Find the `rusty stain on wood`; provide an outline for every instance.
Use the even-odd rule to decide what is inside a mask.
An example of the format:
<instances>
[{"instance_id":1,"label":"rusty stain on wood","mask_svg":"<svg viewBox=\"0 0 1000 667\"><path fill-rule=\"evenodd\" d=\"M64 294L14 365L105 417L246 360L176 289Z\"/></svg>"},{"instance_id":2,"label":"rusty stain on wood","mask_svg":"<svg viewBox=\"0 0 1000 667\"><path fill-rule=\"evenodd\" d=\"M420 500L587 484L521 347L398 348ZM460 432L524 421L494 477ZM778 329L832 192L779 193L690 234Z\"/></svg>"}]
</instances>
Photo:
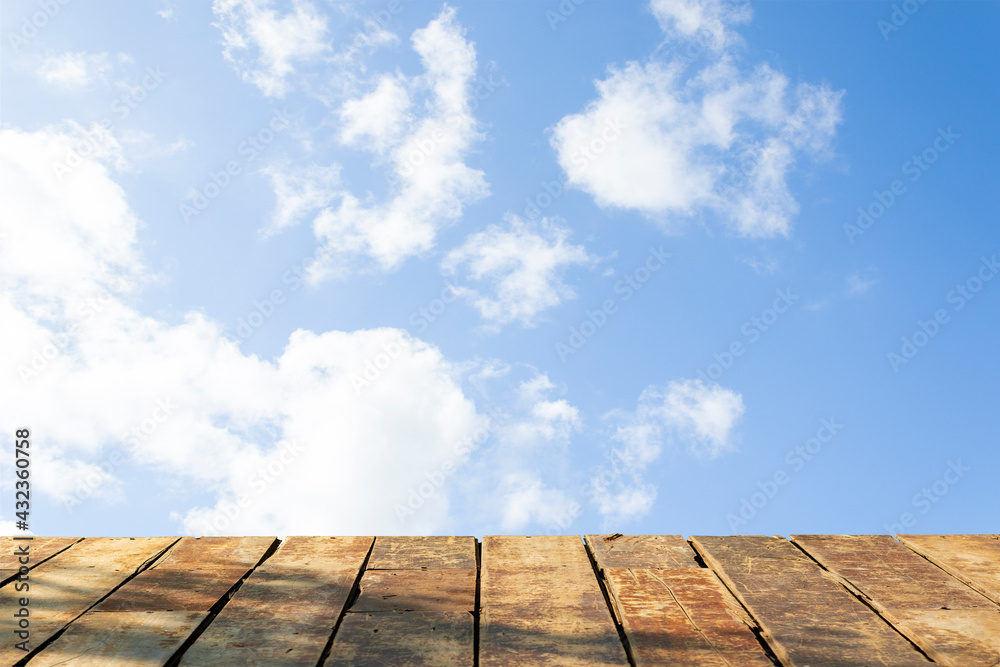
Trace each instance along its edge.
<instances>
[{"instance_id":1,"label":"rusty stain on wood","mask_svg":"<svg viewBox=\"0 0 1000 667\"><path fill-rule=\"evenodd\" d=\"M900 542L928 559L996 603L1000 605L1000 535L896 535Z\"/></svg>"},{"instance_id":2,"label":"rusty stain on wood","mask_svg":"<svg viewBox=\"0 0 1000 667\"><path fill-rule=\"evenodd\" d=\"M589 535L585 536L585 542L600 569L611 568L657 568L664 569L700 567L695 558L695 552L685 539L678 535L654 535L626 536L616 534L611 536Z\"/></svg>"},{"instance_id":3,"label":"rusty stain on wood","mask_svg":"<svg viewBox=\"0 0 1000 667\"><path fill-rule=\"evenodd\" d=\"M442 536L420 537L380 537L376 538L367 569L372 570L380 569L395 570L428 568L439 569L467 569L476 571L476 541L474 537L456 537Z\"/></svg>"},{"instance_id":4,"label":"rusty stain on wood","mask_svg":"<svg viewBox=\"0 0 1000 667\"><path fill-rule=\"evenodd\" d=\"M471 613L475 611L476 570L445 569L441 570L367 570L360 583L360 596L351 608L352 612L420 611L463 611Z\"/></svg>"},{"instance_id":5,"label":"rusty stain on wood","mask_svg":"<svg viewBox=\"0 0 1000 667\"><path fill-rule=\"evenodd\" d=\"M1000 660L1000 653L995 641L988 641L992 637L1000 637L1000 609L991 601L963 584L936 566L888 536L792 536L792 540L830 571L841 577L863 595L887 619L936 662L955 667L996 665Z\"/></svg>"},{"instance_id":6,"label":"rusty stain on wood","mask_svg":"<svg viewBox=\"0 0 1000 667\"><path fill-rule=\"evenodd\" d=\"M890 665L902 667L927 665L929 661L885 621L785 539L760 536L735 536L731 537L693 537L692 542L704 559L750 612L759 625L768 644L784 665L822 666Z\"/></svg>"}]
</instances>

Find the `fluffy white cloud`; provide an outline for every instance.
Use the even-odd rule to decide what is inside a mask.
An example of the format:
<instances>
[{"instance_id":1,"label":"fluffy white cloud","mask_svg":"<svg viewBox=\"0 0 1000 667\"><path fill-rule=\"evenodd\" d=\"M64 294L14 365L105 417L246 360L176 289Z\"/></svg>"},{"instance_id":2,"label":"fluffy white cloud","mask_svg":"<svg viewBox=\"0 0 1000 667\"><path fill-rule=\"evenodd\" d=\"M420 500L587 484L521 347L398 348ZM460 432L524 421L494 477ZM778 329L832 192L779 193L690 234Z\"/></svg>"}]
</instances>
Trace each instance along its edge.
<instances>
[{"instance_id":1,"label":"fluffy white cloud","mask_svg":"<svg viewBox=\"0 0 1000 667\"><path fill-rule=\"evenodd\" d=\"M798 206L788 189L787 177L800 154L825 158L841 114L841 95L826 85L801 84L790 91L787 77L764 64L745 72L724 48L733 41L725 27L723 4L709 0L679 0L652 4L657 17L674 32L709 35L708 43L722 50L702 70L691 74L683 61L634 63L612 68L606 78L595 83L599 95L584 111L566 116L552 129L551 142L570 184L591 194L599 205L637 210L672 230L700 213L716 213L741 236L764 237L787 234Z\"/></svg>"},{"instance_id":2,"label":"fluffy white cloud","mask_svg":"<svg viewBox=\"0 0 1000 667\"><path fill-rule=\"evenodd\" d=\"M730 25L749 21L752 15L749 3L743 0L651 0L650 8L665 33L672 38L684 38L689 39L714 50L720 50L740 41L739 36L730 30Z\"/></svg>"},{"instance_id":3,"label":"fluffy white cloud","mask_svg":"<svg viewBox=\"0 0 1000 667\"><path fill-rule=\"evenodd\" d=\"M581 246L568 244L570 230L545 217L539 222L525 222L513 214L507 216L507 228L491 225L484 231L468 236L462 245L449 252L441 265L450 274L457 275L461 267L466 267L466 273L460 281L490 282L493 296L483 295L473 288L461 287L457 290L472 302L486 320L498 325L519 321L525 326L533 326L539 313L575 296L573 289L561 281L560 275L570 266L593 264L596 260Z\"/></svg>"},{"instance_id":4,"label":"fluffy white cloud","mask_svg":"<svg viewBox=\"0 0 1000 667\"><path fill-rule=\"evenodd\" d=\"M601 515L613 521L628 521L642 516L651 509L656 496L656 486L644 480L642 474L649 465L658 459L665 444L683 448L700 457L714 458L733 448L732 431L744 412L742 396L718 385L706 385L700 380L680 380L669 383L665 388L650 386L641 393L635 412L614 412L607 415L615 424L611 437L616 443L606 470L602 470L591 481L591 495Z\"/></svg>"},{"instance_id":5,"label":"fluffy white cloud","mask_svg":"<svg viewBox=\"0 0 1000 667\"><path fill-rule=\"evenodd\" d=\"M343 124L341 130L341 141L349 146L369 145L379 152L383 151L397 140L406 124L411 120L407 112L411 104L406 81L391 75L381 76L374 91L359 98L347 100L340 109L340 117Z\"/></svg>"},{"instance_id":6,"label":"fluffy white cloud","mask_svg":"<svg viewBox=\"0 0 1000 667\"><path fill-rule=\"evenodd\" d=\"M295 169L289 168L286 163L272 165L264 169L263 173L270 177L276 198L276 207L270 223L262 230L263 236L269 236L297 223L309 214L325 207L337 196L341 170L338 164L325 167L316 165Z\"/></svg>"},{"instance_id":7,"label":"fluffy white cloud","mask_svg":"<svg viewBox=\"0 0 1000 667\"><path fill-rule=\"evenodd\" d=\"M89 54L85 52L69 52L61 54L49 56L43 59L36 70L36 75L43 83L69 91L74 92L84 89L96 82L106 80L113 69L113 63L107 53Z\"/></svg>"},{"instance_id":8,"label":"fluffy white cloud","mask_svg":"<svg viewBox=\"0 0 1000 667\"><path fill-rule=\"evenodd\" d=\"M330 50L326 19L309 0L294 0L290 11L282 15L272 7L272 0L214 0L212 8L223 36L223 56L236 67L243 80L254 84L268 97L282 97L289 88L288 78L295 73L295 64L314 60Z\"/></svg>"},{"instance_id":9,"label":"fluffy white cloud","mask_svg":"<svg viewBox=\"0 0 1000 667\"><path fill-rule=\"evenodd\" d=\"M451 490L436 487L403 522L397 506L408 501L404 490L419 489L447 463L471 465L468 444L488 422L463 387L464 377L478 369L448 362L439 350L397 329L292 333L283 352L271 361L248 355L223 336L222 325L197 312L173 325L142 314L132 303L148 274L137 248L138 221L105 165L87 157L60 181L50 166L72 146L74 138L52 130L29 133L8 129L0 132L0 194L7 208L0 225L0 382L0 432L29 423L46 443L46 458L34 463L38 492L66 503L122 500L118 474L125 465L156 472L166 483L215 495L208 507L177 507L176 519L186 531L249 534L440 533L449 530ZM550 397L551 383L535 378L510 403L492 402L504 419L486 439L520 455L505 458L506 468L485 471L464 509L495 511L512 492L507 477L529 468L538 442L556 441L561 447L580 421L575 409L563 400ZM351 512L331 512L330 507L351 507ZM478 375L489 378L492 366L485 366Z\"/></svg>"}]
</instances>

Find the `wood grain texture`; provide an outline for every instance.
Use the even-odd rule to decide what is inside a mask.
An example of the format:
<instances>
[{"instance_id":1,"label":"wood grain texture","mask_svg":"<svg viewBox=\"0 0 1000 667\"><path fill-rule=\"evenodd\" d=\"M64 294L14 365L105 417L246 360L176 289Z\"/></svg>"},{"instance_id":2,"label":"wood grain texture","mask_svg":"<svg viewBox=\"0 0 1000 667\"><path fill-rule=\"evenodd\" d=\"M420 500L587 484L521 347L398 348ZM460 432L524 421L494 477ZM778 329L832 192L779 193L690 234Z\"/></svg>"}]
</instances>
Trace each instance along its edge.
<instances>
[{"instance_id":1,"label":"wood grain texture","mask_svg":"<svg viewBox=\"0 0 1000 667\"><path fill-rule=\"evenodd\" d=\"M141 569L178 539L173 537L154 538L89 538L56 555L29 573L31 621L31 649L36 648ZM11 664L24 657L24 652L14 648L12 641L4 641L0 648L0 664ZM17 601L25 592L16 592L15 586L5 586L0 591L3 609L14 609ZM4 613L0 622L0 633L7 638L14 637L14 619L11 614Z\"/></svg>"},{"instance_id":2,"label":"wood grain texture","mask_svg":"<svg viewBox=\"0 0 1000 667\"><path fill-rule=\"evenodd\" d=\"M412 612L354 613L347 614L337 633L330 655L324 664L333 667L383 667L393 665L449 667L471 667L475 659L474 632L474 618L469 612Z\"/></svg>"},{"instance_id":3,"label":"wood grain texture","mask_svg":"<svg viewBox=\"0 0 1000 667\"><path fill-rule=\"evenodd\" d=\"M752 632L753 622L712 571L707 569L685 567L676 569L618 568L603 570L609 592L626 633L636 665L695 665L707 667L771 667L772 663Z\"/></svg>"},{"instance_id":4,"label":"wood grain texture","mask_svg":"<svg viewBox=\"0 0 1000 667\"><path fill-rule=\"evenodd\" d=\"M961 581L978 591L1000 605L1000 535L896 535L900 542L945 570Z\"/></svg>"},{"instance_id":5,"label":"wood grain texture","mask_svg":"<svg viewBox=\"0 0 1000 667\"><path fill-rule=\"evenodd\" d=\"M616 534L612 535L585 535L585 542L599 568L652 568L657 569L700 568L695 558L696 553L684 538L678 535L648 535L630 536Z\"/></svg>"},{"instance_id":6,"label":"wood grain texture","mask_svg":"<svg viewBox=\"0 0 1000 667\"><path fill-rule=\"evenodd\" d=\"M367 570L360 581L360 594L350 612L423 611L475 612L476 570L447 569L443 570Z\"/></svg>"},{"instance_id":7,"label":"wood grain texture","mask_svg":"<svg viewBox=\"0 0 1000 667\"><path fill-rule=\"evenodd\" d=\"M577 536L528 537L485 536L482 549L480 641L480 664L485 667L500 665L627 665L629 661L583 544Z\"/></svg>"},{"instance_id":8,"label":"wood grain texture","mask_svg":"<svg viewBox=\"0 0 1000 667\"><path fill-rule=\"evenodd\" d=\"M78 537L35 537L30 540L16 540L12 537L4 536L0 538L0 586L8 584L18 573L22 564L26 565L30 570L39 565L46 560L66 549L82 539ZM29 551L27 564L22 563L23 552L18 549L26 545Z\"/></svg>"},{"instance_id":9,"label":"wood grain texture","mask_svg":"<svg viewBox=\"0 0 1000 667\"><path fill-rule=\"evenodd\" d=\"M1000 608L988 599L957 580L944 571L888 536L821 536L793 536L792 540L830 571L842 578L867 598L880 613L936 662L954 667L997 665L1000 661Z\"/></svg>"},{"instance_id":10,"label":"wood grain texture","mask_svg":"<svg viewBox=\"0 0 1000 667\"><path fill-rule=\"evenodd\" d=\"M730 537L692 537L692 543L705 560L749 611L760 626L767 643L783 664L816 667L853 667L859 665L919 666L928 664L927 659L885 621L848 591L831 575L825 572L797 548L783 538L756 536L734 536Z\"/></svg>"},{"instance_id":11,"label":"wood grain texture","mask_svg":"<svg viewBox=\"0 0 1000 667\"><path fill-rule=\"evenodd\" d=\"M70 625L66 632L30 662L31 666L54 667L59 664L74 667L148 667L165 664L179 647L208 615L207 611L200 612L184 611L149 611L145 612L104 612L88 613Z\"/></svg>"},{"instance_id":12,"label":"wood grain texture","mask_svg":"<svg viewBox=\"0 0 1000 667\"><path fill-rule=\"evenodd\" d=\"M282 666L316 665L349 598L374 539L370 537L288 537L270 558L254 571L206 630L183 655L180 665L201 666L229 665Z\"/></svg>"},{"instance_id":13,"label":"wood grain texture","mask_svg":"<svg viewBox=\"0 0 1000 667\"><path fill-rule=\"evenodd\" d=\"M476 539L472 537L462 537L440 536L407 537L379 536L376 540L367 569L372 570L381 569L392 570L415 569L466 569L475 571L477 567L476 554Z\"/></svg>"}]
</instances>

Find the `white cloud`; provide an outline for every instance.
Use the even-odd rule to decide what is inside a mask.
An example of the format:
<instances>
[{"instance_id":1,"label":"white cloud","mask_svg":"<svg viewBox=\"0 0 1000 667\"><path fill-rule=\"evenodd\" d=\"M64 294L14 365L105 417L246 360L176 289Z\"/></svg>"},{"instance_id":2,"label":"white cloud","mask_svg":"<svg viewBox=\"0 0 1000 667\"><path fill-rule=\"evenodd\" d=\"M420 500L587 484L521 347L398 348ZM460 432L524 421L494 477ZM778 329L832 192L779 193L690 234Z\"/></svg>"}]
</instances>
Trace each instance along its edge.
<instances>
[{"instance_id":1,"label":"white cloud","mask_svg":"<svg viewBox=\"0 0 1000 667\"><path fill-rule=\"evenodd\" d=\"M159 17L169 22L170 21L176 20L175 13L176 7L175 3L170 0L164 0L163 5L163 9L159 10L156 12Z\"/></svg>"},{"instance_id":2,"label":"white cloud","mask_svg":"<svg viewBox=\"0 0 1000 667\"><path fill-rule=\"evenodd\" d=\"M214 0L212 8L217 20L215 24L223 33L223 56L236 67L243 80L254 84L268 97L282 97L289 89L288 79L296 72L295 64L313 61L330 50L326 19L309 0L293 0L291 10L283 15L273 9L271 0Z\"/></svg>"},{"instance_id":3,"label":"white cloud","mask_svg":"<svg viewBox=\"0 0 1000 667\"><path fill-rule=\"evenodd\" d=\"M276 198L276 208L269 225L262 232L264 236L269 236L297 223L309 214L325 207L337 196L340 177L340 165L333 165L326 167L315 165L297 169L290 169L286 164L274 164L264 170L265 175L270 177Z\"/></svg>"},{"instance_id":4,"label":"white cloud","mask_svg":"<svg viewBox=\"0 0 1000 667\"><path fill-rule=\"evenodd\" d=\"M874 268L870 268L864 271L851 274L846 281L849 295L855 296L866 294L874 285L878 283L877 272Z\"/></svg>"},{"instance_id":5,"label":"white cloud","mask_svg":"<svg viewBox=\"0 0 1000 667\"><path fill-rule=\"evenodd\" d=\"M445 8L437 18L413 33L411 42L425 70L422 76L407 77L400 75L378 78L371 93L345 101L338 111L344 123L340 137L346 144L357 145L372 153L376 168L389 162L390 195L381 202L370 194L363 199L348 191L340 192L338 205L324 208L312 223L319 246L312 264L307 268L307 278L314 284L349 268L348 260L370 258L380 271L396 270L406 258L432 249L439 229L460 219L464 206L488 196L489 190L484 173L463 163L473 144L479 137L474 116L471 85L476 73L475 47L466 40L452 8Z\"/></svg>"},{"instance_id":6,"label":"white cloud","mask_svg":"<svg viewBox=\"0 0 1000 667\"><path fill-rule=\"evenodd\" d=\"M0 191L7 212L0 220L0 374L1 431L10 433L19 424L45 424L47 460L37 465L38 492L59 501L92 494L117 503L125 491L119 482L112 456L120 455L128 465L156 472L164 483L214 494L215 501L204 507L178 507L176 517L186 531L202 532L206 522L234 534L447 533L454 511L449 488L428 498L413 517L401 524L393 502L402 489L417 488L484 424L484 416L462 387L463 377L476 369L448 362L438 349L397 329L292 333L283 352L271 361L245 354L223 335L223 326L200 313L190 313L174 325L140 313L131 302L149 274L137 249L138 221L106 166L88 157L60 182L50 169L53 159L64 155L74 138L54 131L26 132L9 129L0 132ZM508 453L484 473L462 511L495 513L498 521L518 522L524 511L502 508L515 488L555 500L559 485L537 486L523 481L549 442L560 457L580 422L575 408L551 394L553 387L534 373L512 399L492 402L507 418L491 443ZM477 373L482 378L507 375L494 363ZM366 371L368 360L379 365L375 378ZM329 507L348 507L350 512L330 512ZM356 378L370 379L359 392Z\"/></svg>"},{"instance_id":7,"label":"white cloud","mask_svg":"<svg viewBox=\"0 0 1000 667\"><path fill-rule=\"evenodd\" d=\"M726 49L733 41L721 18L726 11L720 2L675 1L653 3L654 12L670 31L708 35L707 43L722 49L703 69L691 74L683 61L632 63L610 69L607 78L595 82L599 96L581 112L567 115L554 126L550 139L570 185L590 193L599 205L637 210L672 230L702 213L715 213L740 235L759 238L787 234L798 206L788 189L787 178L799 155L828 158L833 135L841 116L840 101L842 94L825 85L801 84L789 92L787 77L764 64L744 72Z\"/></svg>"},{"instance_id":8,"label":"white cloud","mask_svg":"<svg viewBox=\"0 0 1000 667\"><path fill-rule=\"evenodd\" d=\"M611 460L591 481L592 496L601 515L614 522L633 520L649 512L656 498L656 487L643 478L644 470L659 458L665 444L686 449L699 457L715 458L733 448L733 429L745 411L742 398L738 393L715 384L707 385L700 380L680 380L671 382L664 388L651 386L642 391L635 412L612 412L607 416L615 425L611 437L618 445L613 448Z\"/></svg>"},{"instance_id":9,"label":"white cloud","mask_svg":"<svg viewBox=\"0 0 1000 667\"><path fill-rule=\"evenodd\" d=\"M560 275L570 266L593 264L597 259L590 256L583 246L568 244L570 230L545 217L539 222L526 222L509 213L506 228L491 224L485 231L468 236L460 247L453 249L445 257L441 266L454 276L460 267L467 267L466 275L460 282L490 282L493 296L486 296L471 288L463 287L458 290L472 302L486 320L498 325L519 321L526 327L533 326L539 313L575 296L573 289L561 281Z\"/></svg>"},{"instance_id":10,"label":"white cloud","mask_svg":"<svg viewBox=\"0 0 1000 667\"><path fill-rule=\"evenodd\" d=\"M730 25L749 21L752 15L749 3L744 0L651 0L650 8L663 30L669 37L689 39L714 50L721 50L740 41L740 37L729 29Z\"/></svg>"},{"instance_id":11,"label":"white cloud","mask_svg":"<svg viewBox=\"0 0 1000 667\"><path fill-rule=\"evenodd\" d=\"M85 52L68 52L62 54L49 56L43 59L36 71L36 75L43 83L72 92L77 92L86 88L97 82L106 81L108 76L113 70L113 63L107 53L89 54Z\"/></svg>"}]
</instances>

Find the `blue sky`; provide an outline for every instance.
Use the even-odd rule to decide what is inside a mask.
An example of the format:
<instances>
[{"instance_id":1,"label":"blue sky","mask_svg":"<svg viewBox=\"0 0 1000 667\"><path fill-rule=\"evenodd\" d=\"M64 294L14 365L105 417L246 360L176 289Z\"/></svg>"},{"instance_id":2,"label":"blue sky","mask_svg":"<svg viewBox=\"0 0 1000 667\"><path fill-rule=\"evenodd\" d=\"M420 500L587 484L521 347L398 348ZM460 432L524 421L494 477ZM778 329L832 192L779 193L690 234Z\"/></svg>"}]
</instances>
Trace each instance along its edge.
<instances>
[{"instance_id":1,"label":"blue sky","mask_svg":"<svg viewBox=\"0 0 1000 667\"><path fill-rule=\"evenodd\" d=\"M2 5L0 288L0 443L3 447L2 520L12 530L14 430L32 429L33 530L39 534L446 534L623 532L640 534L995 533L1000 302L996 124L999 5L985 2L732 2L697 0L432 3L238 0L81 3L27 0Z\"/></svg>"}]
</instances>

